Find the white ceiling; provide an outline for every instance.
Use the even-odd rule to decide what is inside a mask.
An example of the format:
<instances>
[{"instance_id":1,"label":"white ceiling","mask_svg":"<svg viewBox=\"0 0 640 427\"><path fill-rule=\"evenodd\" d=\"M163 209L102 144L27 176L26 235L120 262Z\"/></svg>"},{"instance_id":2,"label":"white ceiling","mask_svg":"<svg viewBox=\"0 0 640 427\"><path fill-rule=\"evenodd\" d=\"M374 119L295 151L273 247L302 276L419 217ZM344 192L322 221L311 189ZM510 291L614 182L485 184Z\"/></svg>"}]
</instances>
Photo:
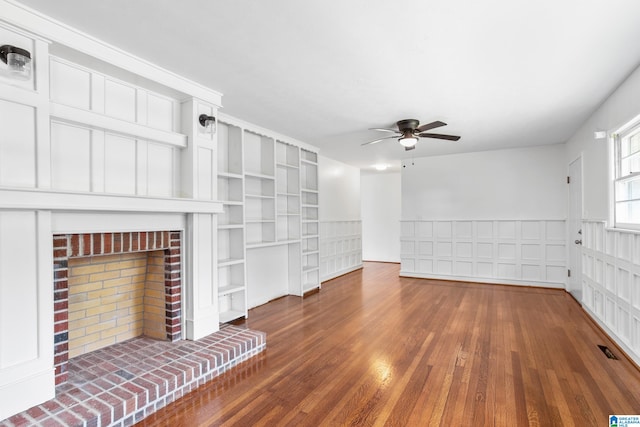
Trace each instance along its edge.
<instances>
[{"instance_id":1,"label":"white ceiling","mask_svg":"<svg viewBox=\"0 0 640 427\"><path fill-rule=\"evenodd\" d=\"M600 103L640 64L640 0L547 0L527 1L501 0L353 0L347 1L301 0L181 0L22 0L18 1L118 47L223 93L223 112L319 147L321 154L365 169L380 161L398 166L402 158L503 148L560 143L565 142ZM386 135L366 129L373 127L387 127L404 118L417 118L423 123L441 119L449 125L436 131L461 135L459 142L422 139L416 150L407 153L393 140L362 148L360 144Z\"/></svg>"}]
</instances>

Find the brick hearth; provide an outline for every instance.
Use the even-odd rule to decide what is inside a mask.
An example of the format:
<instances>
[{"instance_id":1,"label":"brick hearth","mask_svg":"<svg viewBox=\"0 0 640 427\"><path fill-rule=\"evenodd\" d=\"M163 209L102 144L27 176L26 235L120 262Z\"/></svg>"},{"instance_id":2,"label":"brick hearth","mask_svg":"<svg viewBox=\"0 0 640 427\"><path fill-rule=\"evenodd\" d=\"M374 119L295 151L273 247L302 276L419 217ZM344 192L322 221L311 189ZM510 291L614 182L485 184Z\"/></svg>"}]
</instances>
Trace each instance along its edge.
<instances>
[{"instance_id":1,"label":"brick hearth","mask_svg":"<svg viewBox=\"0 0 640 427\"><path fill-rule=\"evenodd\" d=\"M118 427L129 426L216 377L237 364L263 351L266 346L266 334L230 325L221 325L221 330L197 341L168 342L139 337L76 357L69 361L69 374L67 383L57 386L56 398L0 422L0 427L46 426L99 427Z\"/></svg>"}]
</instances>

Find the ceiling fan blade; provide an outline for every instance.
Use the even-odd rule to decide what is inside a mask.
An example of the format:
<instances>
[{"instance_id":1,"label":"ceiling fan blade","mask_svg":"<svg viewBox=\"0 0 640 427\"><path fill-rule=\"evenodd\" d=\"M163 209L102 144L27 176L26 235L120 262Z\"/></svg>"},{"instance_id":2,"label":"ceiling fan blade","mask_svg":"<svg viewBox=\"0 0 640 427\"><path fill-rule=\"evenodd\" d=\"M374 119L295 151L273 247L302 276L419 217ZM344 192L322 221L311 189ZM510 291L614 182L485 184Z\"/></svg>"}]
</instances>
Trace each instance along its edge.
<instances>
[{"instance_id":1,"label":"ceiling fan blade","mask_svg":"<svg viewBox=\"0 0 640 427\"><path fill-rule=\"evenodd\" d=\"M381 131L385 132L400 133L397 129L381 128L370 128L369 130Z\"/></svg>"},{"instance_id":2,"label":"ceiling fan blade","mask_svg":"<svg viewBox=\"0 0 640 427\"><path fill-rule=\"evenodd\" d=\"M395 135L393 136L385 137L383 138L368 142L361 144L362 146L367 145L374 144L383 141L387 139L397 138L399 137Z\"/></svg>"},{"instance_id":3,"label":"ceiling fan blade","mask_svg":"<svg viewBox=\"0 0 640 427\"><path fill-rule=\"evenodd\" d=\"M448 140L454 141L458 141L460 138L460 136L448 135L443 134L427 133L422 133L417 136L422 137L430 138Z\"/></svg>"},{"instance_id":4,"label":"ceiling fan blade","mask_svg":"<svg viewBox=\"0 0 640 427\"><path fill-rule=\"evenodd\" d=\"M422 132L439 127L444 126L446 126L446 123L439 121L435 121L430 123L422 125L415 129L416 133Z\"/></svg>"}]
</instances>

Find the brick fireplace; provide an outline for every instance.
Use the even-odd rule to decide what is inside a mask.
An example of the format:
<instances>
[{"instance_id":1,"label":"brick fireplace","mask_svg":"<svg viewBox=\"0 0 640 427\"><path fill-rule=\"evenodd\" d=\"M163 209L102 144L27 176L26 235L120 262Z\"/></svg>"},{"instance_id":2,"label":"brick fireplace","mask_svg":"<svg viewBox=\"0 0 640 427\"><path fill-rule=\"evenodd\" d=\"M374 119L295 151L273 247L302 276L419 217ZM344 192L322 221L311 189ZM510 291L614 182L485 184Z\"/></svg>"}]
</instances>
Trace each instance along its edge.
<instances>
[{"instance_id":1,"label":"brick fireplace","mask_svg":"<svg viewBox=\"0 0 640 427\"><path fill-rule=\"evenodd\" d=\"M172 342L182 339L181 314L182 310L181 303L182 282L181 273L181 231L149 231L147 232L122 232L100 233L66 234L53 236L54 305L54 358L56 385L64 384L68 378L69 340L69 259L79 257L91 257L155 251L162 251L164 259L164 328L166 340Z\"/></svg>"}]
</instances>

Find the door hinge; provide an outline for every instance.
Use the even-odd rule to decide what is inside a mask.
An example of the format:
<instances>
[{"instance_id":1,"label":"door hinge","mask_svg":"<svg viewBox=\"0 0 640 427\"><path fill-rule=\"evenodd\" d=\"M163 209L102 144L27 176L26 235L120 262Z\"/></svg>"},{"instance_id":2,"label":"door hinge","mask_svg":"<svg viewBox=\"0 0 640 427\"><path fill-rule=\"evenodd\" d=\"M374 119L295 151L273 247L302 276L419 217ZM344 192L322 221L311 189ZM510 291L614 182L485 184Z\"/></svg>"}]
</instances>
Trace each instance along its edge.
<instances>
[{"instance_id":1,"label":"door hinge","mask_svg":"<svg viewBox=\"0 0 640 427\"><path fill-rule=\"evenodd\" d=\"M570 176L567 176L567 184L570 184Z\"/></svg>"},{"instance_id":2,"label":"door hinge","mask_svg":"<svg viewBox=\"0 0 640 427\"><path fill-rule=\"evenodd\" d=\"M569 277L571 277L571 270L569 269L567 270L568 276Z\"/></svg>"}]
</instances>

